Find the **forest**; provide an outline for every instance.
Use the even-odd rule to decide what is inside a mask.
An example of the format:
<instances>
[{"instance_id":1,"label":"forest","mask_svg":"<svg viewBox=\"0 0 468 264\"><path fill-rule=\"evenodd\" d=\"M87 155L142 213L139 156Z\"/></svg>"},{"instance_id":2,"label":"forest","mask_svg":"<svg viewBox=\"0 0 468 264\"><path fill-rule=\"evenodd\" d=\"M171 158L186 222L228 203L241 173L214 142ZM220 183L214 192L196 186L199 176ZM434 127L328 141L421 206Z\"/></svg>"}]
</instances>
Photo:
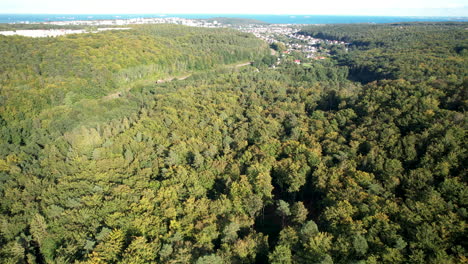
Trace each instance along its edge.
<instances>
[{"instance_id":1,"label":"forest","mask_svg":"<svg viewBox=\"0 0 468 264\"><path fill-rule=\"evenodd\" d=\"M313 61L308 66L287 62L273 69L266 64L272 60L268 44L251 35L228 29L207 29L173 25L134 26L129 30L33 39L19 36L0 37L0 263L185 263L208 264L237 263L376 263L466 263L468 259L467 207L468 203L466 138L468 93L467 23L401 23L378 25L333 25L306 27L299 33L324 39L346 41L347 45L328 47L331 55L328 59ZM235 67L244 62L254 62L251 66Z\"/></svg>"}]
</instances>

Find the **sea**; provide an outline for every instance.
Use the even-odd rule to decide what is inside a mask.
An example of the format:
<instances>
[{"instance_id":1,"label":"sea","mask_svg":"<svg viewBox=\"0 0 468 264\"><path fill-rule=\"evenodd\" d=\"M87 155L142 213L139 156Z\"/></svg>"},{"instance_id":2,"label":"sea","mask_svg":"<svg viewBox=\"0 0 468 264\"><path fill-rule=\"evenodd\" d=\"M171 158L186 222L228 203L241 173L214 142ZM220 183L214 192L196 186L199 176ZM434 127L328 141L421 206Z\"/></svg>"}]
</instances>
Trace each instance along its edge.
<instances>
[{"instance_id":1,"label":"sea","mask_svg":"<svg viewBox=\"0 0 468 264\"><path fill-rule=\"evenodd\" d=\"M356 16L334 15L272 15L220 14L0 14L0 23L36 23L56 21L96 20L122 19L141 18L163 18L174 17L192 19L202 19L218 17L230 17L254 19L274 24L330 24L353 23L385 23L408 22L437 22L441 21L462 22L468 21L468 17L422 17L400 16Z\"/></svg>"}]
</instances>

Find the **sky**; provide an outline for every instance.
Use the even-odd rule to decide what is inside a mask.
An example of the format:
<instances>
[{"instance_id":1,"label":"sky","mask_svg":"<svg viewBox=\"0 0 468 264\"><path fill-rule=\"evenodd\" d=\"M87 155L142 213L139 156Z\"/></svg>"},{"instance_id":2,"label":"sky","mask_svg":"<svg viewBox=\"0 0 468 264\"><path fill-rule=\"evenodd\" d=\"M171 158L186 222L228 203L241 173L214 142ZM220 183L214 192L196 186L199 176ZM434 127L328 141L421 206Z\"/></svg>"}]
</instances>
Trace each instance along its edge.
<instances>
[{"instance_id":1,"label":"sky","mask_svg":"<svg viewBox=\"0 0 468 264\"><path fill-rule=\"evenodd\" d=\"M375 15L380 16L384 15L391 16L459 16L468 17L468 0L391 0L387 1L377 0L293 0L282 1L262 0L238 0L232 1L210 0L92 0L0 0L0 13L62 14L184 14L188 13L197 14L291 14L322 15Z\"/></svg>"}]
</instances>

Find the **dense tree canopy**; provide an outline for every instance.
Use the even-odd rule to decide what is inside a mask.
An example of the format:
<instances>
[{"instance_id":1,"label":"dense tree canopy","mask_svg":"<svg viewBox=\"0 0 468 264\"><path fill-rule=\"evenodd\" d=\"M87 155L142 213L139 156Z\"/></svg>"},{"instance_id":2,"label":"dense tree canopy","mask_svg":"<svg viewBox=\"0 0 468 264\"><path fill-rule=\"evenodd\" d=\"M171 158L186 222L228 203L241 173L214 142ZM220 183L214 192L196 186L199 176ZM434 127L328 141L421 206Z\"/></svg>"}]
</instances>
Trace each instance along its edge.
<instances>
[{"instance_id":1,"label":"dense tree canopy","mask_svg":"<svg viewBox=\"0 0 468 264\"><path fill-rule=\"evenodd\" d=\"M357 80L367 82L387 78L400 78L418 81L426 80L430 78L453 79L462 80L466 75L466 70L468 63L465 59L468 51L468 35L466 31L466 23L401 23L397 24L377 25L350 24L317 26L304 28L300 33L324 39L344 41L350 43L349 47L350 53L338 49L336 57L341 64L351 66L351 73Z\"/></svg>"},{"instance_id":2,"label":"dense tree canopy","mask_svg":"<svg viewBox=\"0 0 468 264\"><path fill-rule=\"evenodd\" d=\"M308 65L286 65L273 69L249 66L241 68L221 65L261 59L269 54L268 46L252 36L229 30L201 29L169 25L138 27L128 31L66 36L52 39L31 39L20 37L1 37L0 149L0 260L4 263L463 263L467 258L466 228L468 196L466 168L466 66L467 53L450 50L461 44L455 39L467 37L462 25L369 25L316 27L307 34L329 38L332 34L357 46L337 55L333 60L317 61ZM368 44L361 48L360 39L386 43L375 46L375 59L365 60L374 82L356 82L363 62L354 58L374 58ZM435 74L416 75L419 70L406 71L409 50L419 62L427 64ZM404 46L399 41L401 31L392 28L408 27L415 36L432 36ZM188 79L160 82L155 80L192 73ZM377 54L399 59L383 65ZM389 69L393 74L382 75L376 69ZM396 45L406 50L398 58ZM116 91L121 96L108 96Z\"/></svg>"}]
</instances>

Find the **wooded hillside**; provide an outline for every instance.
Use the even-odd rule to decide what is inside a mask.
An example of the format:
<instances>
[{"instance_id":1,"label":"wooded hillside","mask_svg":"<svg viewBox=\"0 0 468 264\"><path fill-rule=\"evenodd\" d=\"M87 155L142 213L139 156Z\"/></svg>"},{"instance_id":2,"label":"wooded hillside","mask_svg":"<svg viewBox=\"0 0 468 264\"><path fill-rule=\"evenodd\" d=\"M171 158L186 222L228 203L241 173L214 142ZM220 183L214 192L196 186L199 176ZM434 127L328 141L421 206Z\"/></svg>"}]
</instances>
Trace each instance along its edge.
<instances>
[{"instance_id":1,"label":"wooded hillside","mask_svg":"<svg viewBox=\"0 0 468 264\"><path fill-rule=\"evenodd\" d=\"M304 30L304 34L345 40L353 45L348 50L338 48L332 60L316 61L306 67L292 63L275 68L247 66L240 68L219 65L260 59L270 53L263 42L249 35L229 30L199 29L169 25L138 27L132 30L46 39L31 39L20 37L1 37L0 145L0 260L4 263L392 263L462 263L467 261L467 206L468 202L466 136L467 79L466 72L467 52L460 49L467 25L385 25L327 26ZM193 73L188 79L155 83L158 79L188 72ZM405 27L414 42L402 37L400 27ZM121 97L110 98L105 95L122 90Z\"/></svg>"}]
</instances>

